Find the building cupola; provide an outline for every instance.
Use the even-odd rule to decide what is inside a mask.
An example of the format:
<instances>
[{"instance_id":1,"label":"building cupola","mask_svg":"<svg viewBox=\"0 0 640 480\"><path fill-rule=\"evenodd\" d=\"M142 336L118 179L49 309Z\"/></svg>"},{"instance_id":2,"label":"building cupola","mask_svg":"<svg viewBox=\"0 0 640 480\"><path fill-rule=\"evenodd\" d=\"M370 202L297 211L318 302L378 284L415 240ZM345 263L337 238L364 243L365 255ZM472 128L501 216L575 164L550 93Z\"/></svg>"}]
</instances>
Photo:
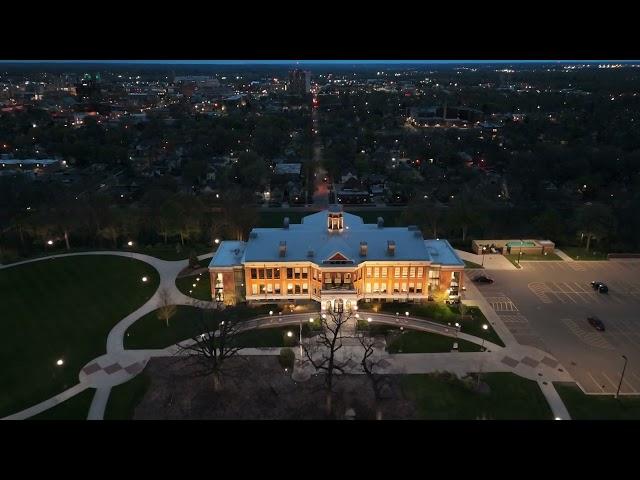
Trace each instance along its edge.
<instances>
[{"instance_id":1,"label":"building cupola","mask_svg":"<svg viewBox=\"0 0 640 480\"><path fill-rule=\"evenodd\" d=\"M341 232L344 228L344 221L343 214L341 206L337 205L331 205L328 212L328 230L331 232Z\"/></svg>"}]
</instances>

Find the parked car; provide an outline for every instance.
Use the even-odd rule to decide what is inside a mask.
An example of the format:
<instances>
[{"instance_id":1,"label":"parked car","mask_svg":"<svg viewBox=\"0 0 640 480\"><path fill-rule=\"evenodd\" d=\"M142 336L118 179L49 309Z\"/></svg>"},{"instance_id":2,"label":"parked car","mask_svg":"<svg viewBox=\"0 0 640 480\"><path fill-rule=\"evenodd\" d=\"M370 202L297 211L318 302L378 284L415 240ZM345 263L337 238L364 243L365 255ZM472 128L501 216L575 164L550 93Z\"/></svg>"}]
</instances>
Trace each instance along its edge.
<instances>
[{"instance_id":1,"label":"parked car","mask_svg":"<svg viewBox=\"0 0 640 480\"><path fill-rule=\"evenodd\" d=\"M597 291L601 293L608 293L608 289L607 285L602 282L598 281L592 281L591 284L592 288Z\"/></svg>"},{"instance_id":2,"label":"parked car","mask_svg":"<svg viewBox=\"0 0 640 480\"><path fill-rule=\"evenodd\" d=\"M605 327L602 321L596 317L588 317L587 319L588 321L596 330L601 331L605 331Z\"/></svg>"},{"instance_id":3,"label":"parked car","mask_svg":"<svg viewBox=\"0 0 640 480\"><path fill-rule=\"evenodd\" d=\"M479 275L472 279L476 282L483 283L488 283L490 284L494 282L495 281L491 278L485 275Z\"/></svg>"}]
</instances>

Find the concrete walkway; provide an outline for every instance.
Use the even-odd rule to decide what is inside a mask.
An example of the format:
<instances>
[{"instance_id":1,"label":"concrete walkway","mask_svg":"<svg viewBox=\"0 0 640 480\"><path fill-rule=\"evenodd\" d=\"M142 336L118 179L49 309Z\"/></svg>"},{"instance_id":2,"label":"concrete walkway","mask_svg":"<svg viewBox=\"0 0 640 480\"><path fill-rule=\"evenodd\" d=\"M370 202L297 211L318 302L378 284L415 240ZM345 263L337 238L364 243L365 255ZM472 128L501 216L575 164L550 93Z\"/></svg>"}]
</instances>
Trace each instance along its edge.
<instances>
[{"instance_id":1,"label":"concrete walkway","mask_svg":"<svg viewBox=\"0 0 640 480\"><path fill-rule=\"evenodd\" d=\"M484 269L489 270L518 270L507 258L500 254L484 254ZM461 259L481 265L483 264L483 256L456 249L455 251Z\"/></svg>"},{"instance_id":2,"label":"concrete walkway","mask_svg":"<svg viewBox=\"0 0 640 480\"><path fill-rule=\"evenodd\" d=\"M559 368L559 362L549 354L533 347L519 344L475 286L469 282L463 303L478 306L507 346L503 347L460 331L455 327L448 326L416 317L384 314L365 311L357 312L361 319L371 318L373 323L385 323L462 339L486 347L486 352L460 353L389 354L383 351L376 354L385 358L387 367L381 373L395 374L418 373L431 373L437 371L450 371L460 375L476 372L511 372L539 383L556 417L569 418L568 412L552 385L552 381L573 381L565 369ZM79 384L43 402L9 416L4 419L25 419L55 406L88 388L97 388L88 413L88 419L96 420L103 419L112 387L128 381L143 371L150 359L156 357L173 356L180 353L179 347L174 345L165 349L129 350L124 349L124 336L128 328L139 319L160 306L160 292L166 290L172 304L197 306L203 308L214 308L216 303L196 300L181 293L175 285L175 279L188 264L188 260L168 261L133 252L100 251L64 254L30 260L0 267L6 268L47 259L83 255L117 255L136 259L152 265L159 272L160 282L158 289L146 303L116 324L108 334L105 354L87 363L79 373ZM317 318L319 312L266 316L246 321L244 325L248 329L290 325L294 328L308 321L310 317ZM281 348L248 348L240 351L239 355L277 355ZM344 345L340 355L356 358L361 353L361 347ZM485 268L489 257L501 258L512 269L516 268L501 255L486 255ZM362 373L356 363L350 373ZM213 254L198 256L199 259L210 258ZM462 251L466 256L479 257ZM500 265L498 259L491 264ZM294 350L299 357L298 349Z\"/></svg>"},{"instance_id":3,"label":"concrete walkway","mask_svg":"<svg viewBox=\"0 0 640 480\"><path fill-rule=\"evenodd\" d=\"M562 251L556 248L554 251L554 253L564 261L571 262L575 262L575 260L568 255Z\"/></svg>"}]
</instances>

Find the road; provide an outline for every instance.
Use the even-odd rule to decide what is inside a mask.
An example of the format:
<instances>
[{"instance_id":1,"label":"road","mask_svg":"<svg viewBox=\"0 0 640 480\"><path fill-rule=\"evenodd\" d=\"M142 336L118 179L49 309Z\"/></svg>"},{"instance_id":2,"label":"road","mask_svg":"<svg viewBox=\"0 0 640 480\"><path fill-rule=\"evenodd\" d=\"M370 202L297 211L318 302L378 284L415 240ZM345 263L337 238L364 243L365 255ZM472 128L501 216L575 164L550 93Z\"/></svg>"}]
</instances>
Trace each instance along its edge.
<instances>
[{"instance_id":1,"label":"road","mask_svg":"<svg viewBox=\"0 0 640 480\"><path fill-rule=\"evenodd\" d=\"M319 114L317 108L312 108L312 128L314 133L313 156L313 161L316 166L316 169L314 173L314 183L313 206L322 209L327 208L329 201L328 184L323 181L327 172L326 172L322 166L322 144L318 133L319 129L319 122L318 118Z\"/></svg>"},{"instance_id":2,"label":"road","mask_svg":"<svg viewBox=\"0 0 640 480\"><path fill-rule=\"evenodd\" d=\"M637 315L640 308L640 260L613 260L593 262L564 262L558 261L522 262L523 269L516 271L503 270L490 272L496 283L489 285L477 285L480 291L519 342L546 350L557 358L587 393L610 394L616 392L624 362L621 355L626 355L629 361L620 394L640 394L640 320ZM599 317L606 326L606 332L597 332L585 319L593 315ZM609 295L595 292L589 284L594 280L603 281L610 287Z\"/></svg>"}]
</instances>

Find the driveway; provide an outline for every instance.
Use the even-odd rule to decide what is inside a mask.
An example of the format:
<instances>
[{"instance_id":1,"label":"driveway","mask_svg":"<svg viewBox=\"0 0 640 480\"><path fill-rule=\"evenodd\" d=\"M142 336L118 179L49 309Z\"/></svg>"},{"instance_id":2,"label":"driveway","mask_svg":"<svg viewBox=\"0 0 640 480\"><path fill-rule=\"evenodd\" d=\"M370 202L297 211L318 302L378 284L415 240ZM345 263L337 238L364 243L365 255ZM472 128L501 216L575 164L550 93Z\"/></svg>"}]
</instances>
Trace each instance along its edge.
<instances>
[{"instance_id":1,"label":"driveway","mask_svg":"<svg viewBox=\"0 0 640 480\"><path fill-rule=\"evenodd\" d=\"M621 355L626 355L629 361L620 392L624 394L640 394L640 319L637 314L640 309L640 261L619 260L615 261L564 262L558 261L522 262L523 269L512 271L493 271L494 284L476 286L514 336L520 343L535 346L549 352L557 358L586 392L597 394L610 394L616 391L624 361ZM589 325L586 318L593 315L599 317L606 326L606 332L599 332ZM603 281L610 287L609 295L594 292L589 283L594 280Z\"/></svg>"}]
</instances>

